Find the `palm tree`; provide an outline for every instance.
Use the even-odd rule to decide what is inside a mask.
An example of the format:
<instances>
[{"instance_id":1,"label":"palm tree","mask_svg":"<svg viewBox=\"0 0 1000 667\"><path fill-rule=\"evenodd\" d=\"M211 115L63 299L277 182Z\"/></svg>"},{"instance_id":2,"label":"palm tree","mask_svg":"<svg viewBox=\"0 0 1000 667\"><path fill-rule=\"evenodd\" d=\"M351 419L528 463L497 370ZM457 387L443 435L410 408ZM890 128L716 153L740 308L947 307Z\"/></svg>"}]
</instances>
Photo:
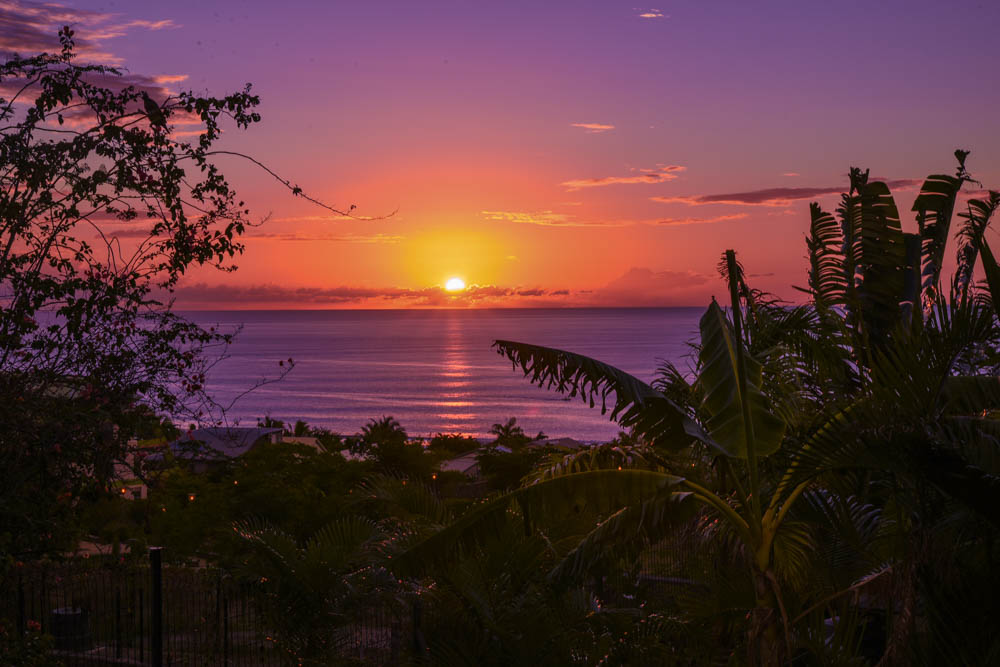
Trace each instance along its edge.
<instances>
[{"instance_id":1,"label":"palm tree","mask_svg":"<svg viewBox=\"0 0 1000 667\"><path fill-rule=\"evenodd\" d=\"M384 416L379 419L372 419L362 428L361 441L369 447L403 445L407 441L408 436L405 430L397 420L391 416Z\"/></svg>"},{"instance_id":2,"label":"palm tree","mask_svg":"<svg viewBox=\"0 0 1000 667\"><path fill-rule=\"evenodd\" d=\"M809 305L788 308L749 288L733 251L725 252L721 268L731 293L728 315L714 300L702 318L697 373L693 383L667 364L653 386L599 361L564 351L510 341L496 341L495 347L533 382L594 404L647 443L666 465L646 467L646 457L628 452L575 455L520 488L468 512L450 526L414 546L407 555L411 562L443 558L453 546L480 543L511 507L518 509L528 530L542 517L591 510L606 516L553 570L554 575L579 574L608 556L675 533L685 519L729 545L735 561L743 563L750 602L744 644L751 664L781 664L798 646L817 645L815 629L834 605L865 595L875 599L886 580L905 595L896 604L888 660L896 659L914 627L919 574L932 562L915 540L932 540L932 512L920 506L943 497L981 515L996 518L998 462L988 460L985 444L1000 429L986 411L1000 408L1000 388L996 379L998 336L995 316L971 283L976 258L981 255L995 304L1000 304L1000 273L983 234L1000 196L970 201L959 236L959 268L949 290L941 287L941 266L959 187L969 180L962 151L956 176L929 176L915 202L919 234L904 235L889 187L854 169L837 218L811 206ZM978 547L982 532L968 538Z\"/></svg>"}]
</instances>

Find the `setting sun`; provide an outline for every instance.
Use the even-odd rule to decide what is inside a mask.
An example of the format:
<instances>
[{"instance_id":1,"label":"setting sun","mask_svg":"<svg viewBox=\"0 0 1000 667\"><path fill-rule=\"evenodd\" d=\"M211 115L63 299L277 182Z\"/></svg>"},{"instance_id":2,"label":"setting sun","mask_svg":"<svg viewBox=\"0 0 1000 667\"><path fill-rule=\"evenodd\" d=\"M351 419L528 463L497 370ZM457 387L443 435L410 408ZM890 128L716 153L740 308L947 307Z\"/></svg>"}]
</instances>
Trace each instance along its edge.
<instances>
[{"instance_id":1,"label":"setting sun","mask_svg":"<svg viewBox=\"0 0 1000 667\"><path fill-rule=\"evenodd\" d=\"M460 278L454 277L446 281L445 288L448 291L455 292L464 290L466 286L465 282Z\"/></svg>"}]
</instances>

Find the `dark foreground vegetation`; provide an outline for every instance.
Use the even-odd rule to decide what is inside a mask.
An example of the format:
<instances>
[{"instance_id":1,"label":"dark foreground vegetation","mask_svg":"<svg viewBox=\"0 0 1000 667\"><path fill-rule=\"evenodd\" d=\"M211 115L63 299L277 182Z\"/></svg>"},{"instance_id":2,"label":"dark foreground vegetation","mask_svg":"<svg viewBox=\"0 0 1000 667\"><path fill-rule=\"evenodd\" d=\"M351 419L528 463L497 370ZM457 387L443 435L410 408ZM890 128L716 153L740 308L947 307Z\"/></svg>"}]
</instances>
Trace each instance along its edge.
<instances>
[{"instance_id":1,"label":"dark foreground vegetation","mask_svg":"<svg viewBox=\"0 0 1000 667\"><path fill-rule=\"evenodd\" d=\"M733 250L723 254L719 269L729 298L706 308L690 369L664 363L650 385L591 358L523 343L497 340L495 348L531 381L606 409L625 431L615 442L566 452L519 431L514 421L496 425L490 444L447 435L417 444L390 417L374 421L348 439L296 425L289 432L316 441L267 443L200 468L170 448L149 449L180 435L157 415L173 414L211 423L219 419L202 387L212 348L228 338L180 320L155 295L171 288L191 263L220 263L238 252L245 211L209 159L220 115L244 126L256 120L249 92L217 100L186 95L160 103L134 89L103 88L90 82L114 71L74 66L69 33L63 54L5 63L0 78L38 86L28 107L3 99L0 280L7 291L0 305L0 417L0 548L3 598L16 601L30 570L56 566L89 541L120 567L145 567L146 547L156 544L171 567L242 587L269 655L289 664L333 664L364 660L460 665L673 664L823 665L992 664L1000 661L1000 637L994 630L998 596L1000 271L985 235L1000 194L981 190L964 200L967 152L958 152L955 173L928 176L914 204L916 233L904 233L889 187L852 168L850 188L833 214L813 204L808 237L807 304L790 305L752 288ZM126 222L148 216L154 251L137 261L111 263L71 231L98 213ZM7 664L50 664L53 641L43 624L6 606L0 643ZM376 608L412 630L386 654L366 658L345 649ZM207 128L193 145L172 140L168 123L177 112ZM443 471L443 462L476 451L477 473ZM148 489L147 497L127 501L119 491L125 481ZM58 130L83 110L89 129ZM191 657L190 665L219 660L217 650ZM82 591L70 600L69 609L92 603ZM49 612L53 598L41 595L40 613Z\"/></svg>"}]
</instances>

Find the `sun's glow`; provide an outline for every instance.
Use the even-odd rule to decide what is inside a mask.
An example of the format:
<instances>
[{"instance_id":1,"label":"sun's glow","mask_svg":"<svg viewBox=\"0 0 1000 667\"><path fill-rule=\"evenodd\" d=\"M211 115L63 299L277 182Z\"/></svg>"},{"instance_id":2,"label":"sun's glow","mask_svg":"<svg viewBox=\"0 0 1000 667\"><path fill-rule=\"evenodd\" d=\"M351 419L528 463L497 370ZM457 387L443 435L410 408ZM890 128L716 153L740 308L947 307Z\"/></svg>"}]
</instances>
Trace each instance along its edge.
<instances>
[{"instance_id":1,"label":"sun's glow","mask_svg":"<svg viewBox=\"0 0 1000 667\"><path fill-rule=\"evenodd\" d=\"M445 284L445 289L451 292L455 292L464 290L466 286L465 282L461 278L453 277L448 280Z\"/></svg>"}]
</instances>

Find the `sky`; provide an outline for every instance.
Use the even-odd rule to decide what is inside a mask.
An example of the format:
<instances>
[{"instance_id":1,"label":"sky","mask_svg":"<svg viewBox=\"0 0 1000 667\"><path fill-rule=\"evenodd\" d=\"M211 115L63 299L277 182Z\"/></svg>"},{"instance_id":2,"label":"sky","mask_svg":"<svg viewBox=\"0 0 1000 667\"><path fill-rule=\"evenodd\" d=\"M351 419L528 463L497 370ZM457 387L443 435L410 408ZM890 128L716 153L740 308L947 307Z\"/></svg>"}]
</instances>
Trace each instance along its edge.
<instances>
[{"instance_id":1,"label":"sky","mask_svg":"<svg viewBox=\"0 0 1000 667\"><path fill-rule=\"evenodd\" d=\"M655 8L623 2L216 1L36 3L0 0L0 51L51 48L58 25L72 24L89 60L114 62L167 88L223 95L253 83L263 120L244 132L231 127L221 140L225 147L251 154L316 198L374 220L343 219L291 195L262 171L235 159L218 162L263 225L250 230L237 272L191 271L177 291L178 305L187 308L336 308L704 305L726 291L715 270L722 251L735 248L754 286L793 301L806 280L805 240L810 200L833 210L852 166L870 168L873 177L891 181L906 232L916 228L909 208L925 175L955 171L954 149L970 148L969 169L987 188L1000 188L1000 87L995 84L1000 57L995 38L1000 2L735 2L657 0ZM449 294L442 287L453 276L465 280L467 290Z\"/></svg>"}]
</instances>

